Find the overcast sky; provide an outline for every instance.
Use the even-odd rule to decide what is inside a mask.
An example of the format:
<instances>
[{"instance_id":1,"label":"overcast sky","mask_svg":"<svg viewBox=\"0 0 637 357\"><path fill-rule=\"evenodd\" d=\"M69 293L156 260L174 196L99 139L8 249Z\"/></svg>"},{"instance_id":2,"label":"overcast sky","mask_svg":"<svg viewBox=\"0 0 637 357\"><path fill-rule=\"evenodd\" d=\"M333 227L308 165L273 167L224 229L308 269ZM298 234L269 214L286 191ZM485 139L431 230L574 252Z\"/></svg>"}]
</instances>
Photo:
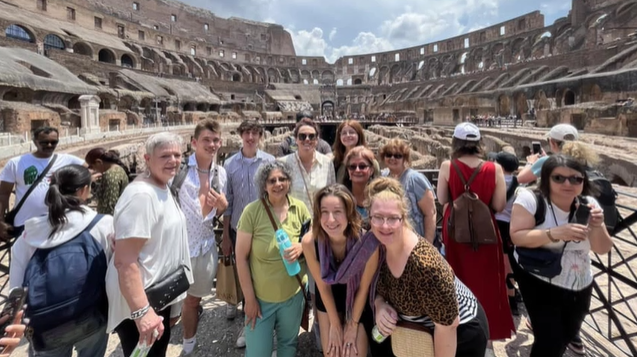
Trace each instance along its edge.
<instances>
[{"instance_id":1,"label":"overcast sky","mask_svg":"<svg viewBox=\"0 0 637 357\"><path fill-rule=\"evenodd\" d=\"M571 7L571 0L543 0L535 1L513 0L323 0L211 0L180 0L186 3L208 9L222 17L240 17L259 21L272 22L283 25L292 35L297 55L316 56L324 56L332 63L340 56L384 51L418 45L451 37L492 25L539 9L545 16L545 25L550 25L558 18L566 16Z\"/></svg>"}]
</instances>

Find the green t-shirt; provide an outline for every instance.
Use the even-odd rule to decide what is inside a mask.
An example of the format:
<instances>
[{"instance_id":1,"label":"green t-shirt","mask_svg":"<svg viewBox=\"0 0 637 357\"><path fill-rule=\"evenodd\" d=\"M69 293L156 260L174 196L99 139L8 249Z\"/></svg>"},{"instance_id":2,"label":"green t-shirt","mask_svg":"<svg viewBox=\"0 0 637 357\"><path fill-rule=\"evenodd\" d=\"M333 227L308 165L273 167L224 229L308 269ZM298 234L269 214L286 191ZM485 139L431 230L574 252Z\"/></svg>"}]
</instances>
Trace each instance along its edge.
<instances>
[{"instance_id":1,"label":"green t-shirt","mask_svg":"<svg viewBox=\"0 0 637 357\"><path fill-rule=\"evenodd\" d=\"M251 234L252 238L251 250L249 260L253 285L256 297L264 302L275 303L283 302L293 297L301 289L295 277L289 276L285 267L275 239L275 232L269 219L267 213L259 199L247 205L242 214L237 226L237 230L243 232ZM292 243L299 243L302 224L312 217L303 202L288 195L289 207L287 217L282 223L282 227L287 233ZM306 271L305 262L301 260L301 275L304 276Z\"/></svg>"}]
</instances>

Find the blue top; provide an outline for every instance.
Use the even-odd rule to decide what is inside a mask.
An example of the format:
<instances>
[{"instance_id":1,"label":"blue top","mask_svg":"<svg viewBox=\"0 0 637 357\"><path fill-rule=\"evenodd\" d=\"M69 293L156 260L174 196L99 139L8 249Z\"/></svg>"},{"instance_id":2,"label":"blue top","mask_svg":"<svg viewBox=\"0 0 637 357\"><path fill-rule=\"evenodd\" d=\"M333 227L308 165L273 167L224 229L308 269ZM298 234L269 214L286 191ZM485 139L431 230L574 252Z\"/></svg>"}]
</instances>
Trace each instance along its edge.
<instances>
[{"instance_id":1,"label":"blue top","mask_svg":"<svg viewBox=\"0 0 637 357\"><path fill-rule=\"evenodd\" d=\"M541 174L542 167L544 163L549 157L550 156L544 156L540 158L532 165L531 169L533 173L536 178L539 178Z\"/></svg>"},{"instance_id":2,"label":"blue top","mask_svg":"<svg viewBox=\"0 0 637 357\"><path fill-rule=\"evenodd\" d=\"M435 199L436 195L431 184L425 176L410 168L409 168L404 171L399 180L404 190L409 202L409 210L408 215L411 223L414 229L421 237L425 237L424 226L424 216L419 207L418 203L424 196L428 190L431 190ZM389 170L384 170L381 176L389 177Z\"/></svg>"},{"instance_id":3,"label":"blue top","mask_svg":"<svg viewBox=\"0 0 637 357\"><path fill-rule=\"evenodd\" d=\"M240 151L225 161L224 166L227 175L226 196L228 206L223 216L231 216L231 228L236 230L238 222L245 207L250 203L257 200L257 194L258 190L254 181L254 178L257 170L263 163L275 161L275 157L260 150L258 150L255 158L245 158Z\"/></svg>"}]
</instances>

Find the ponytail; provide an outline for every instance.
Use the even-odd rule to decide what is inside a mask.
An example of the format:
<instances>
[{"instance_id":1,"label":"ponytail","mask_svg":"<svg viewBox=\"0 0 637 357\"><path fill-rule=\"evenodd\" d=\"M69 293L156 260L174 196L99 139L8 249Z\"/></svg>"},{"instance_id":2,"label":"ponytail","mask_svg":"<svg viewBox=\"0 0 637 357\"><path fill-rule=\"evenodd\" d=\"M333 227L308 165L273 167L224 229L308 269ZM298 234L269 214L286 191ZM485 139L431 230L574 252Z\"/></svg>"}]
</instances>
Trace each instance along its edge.
<instances>
[{"instance_id":1,"label":"ponytail","mask_svg":"<svg viewBox=\"0 0 637 357\"><path fill-rule=\"evenodd\" d=\"M68 222L67 216L67 212L72 211L85 212L81 198L78 195L78 191L83 188L90 185L91 181L91 176L90 172L86 167L79 165L68 165L53 173L51 177L51 183L45 198L45 203L48 208L48 221L52 228L49 238L59 231L63 225Z\"/></svg>"}]
</instances>

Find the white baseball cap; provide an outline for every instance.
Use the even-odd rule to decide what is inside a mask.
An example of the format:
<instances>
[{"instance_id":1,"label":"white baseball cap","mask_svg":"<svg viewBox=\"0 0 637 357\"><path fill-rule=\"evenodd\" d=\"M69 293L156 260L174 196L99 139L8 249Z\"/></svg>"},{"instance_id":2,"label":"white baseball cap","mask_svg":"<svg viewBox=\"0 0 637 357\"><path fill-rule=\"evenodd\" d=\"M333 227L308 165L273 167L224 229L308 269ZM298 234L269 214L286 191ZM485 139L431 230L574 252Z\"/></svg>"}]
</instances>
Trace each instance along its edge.
<instances>
[{"instance_id":1,"label":"white baseball cap","mask_svg":"<svg viewBox=\"0 0 637 357\"><path fill-rule=\"evenodd\" d=\"M479 129L476 125L468 122L464 122L457 125L454 130L453 137L463 140L470 141L479 141L481 137Z\"/></svg>"},{"instance_id":2,"label":"white baseball cap","mask_svg":"<svg viewBox=\"0 0 637 357\"><path fill-rule=\"evenodd\" d=\"M558 124L553 126L549 132L548 135L549 138L559 141L571 141L578 140L579 135L577 129L573 126L569 124Z\"/></svg>"}]
</instances>

